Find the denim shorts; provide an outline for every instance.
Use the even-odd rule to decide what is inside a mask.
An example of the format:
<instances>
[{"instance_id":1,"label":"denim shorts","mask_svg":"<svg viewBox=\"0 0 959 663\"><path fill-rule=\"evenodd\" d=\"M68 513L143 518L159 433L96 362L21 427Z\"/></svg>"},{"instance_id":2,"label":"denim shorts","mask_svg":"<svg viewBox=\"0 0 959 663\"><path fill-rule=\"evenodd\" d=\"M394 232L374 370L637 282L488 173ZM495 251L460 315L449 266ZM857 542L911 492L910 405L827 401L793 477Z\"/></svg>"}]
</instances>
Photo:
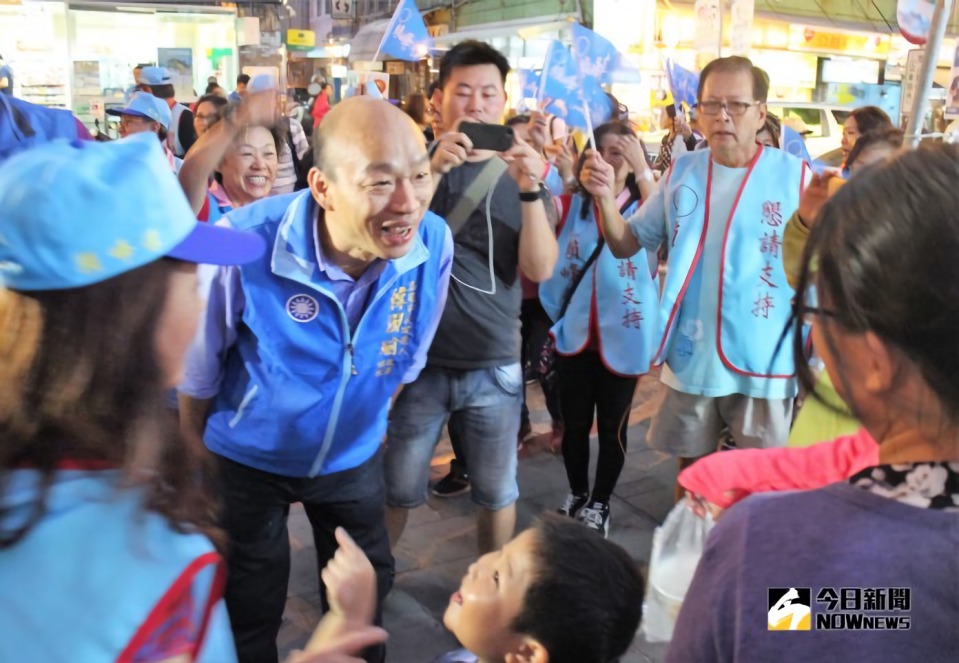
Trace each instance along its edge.
<instances>
[{"instance_id":1,"label":"denim shorts","mask_svg":"<svg viewBox=\"0 0 959 663\"><path fill-rule=\"evenodd\" d=\"M416 380L405 387L393 407L387 435L385 466L388 506L403 508L416 508L426 502L431 461L444 424L448 418L450 433L458 435L471 481L473 503L493 511L513 505L519 494L516 478L517 464L517 438L519 430L523 380L520 363L505 366L473 370L451 369L427 365Z\"/></svg>"}]
</instances>

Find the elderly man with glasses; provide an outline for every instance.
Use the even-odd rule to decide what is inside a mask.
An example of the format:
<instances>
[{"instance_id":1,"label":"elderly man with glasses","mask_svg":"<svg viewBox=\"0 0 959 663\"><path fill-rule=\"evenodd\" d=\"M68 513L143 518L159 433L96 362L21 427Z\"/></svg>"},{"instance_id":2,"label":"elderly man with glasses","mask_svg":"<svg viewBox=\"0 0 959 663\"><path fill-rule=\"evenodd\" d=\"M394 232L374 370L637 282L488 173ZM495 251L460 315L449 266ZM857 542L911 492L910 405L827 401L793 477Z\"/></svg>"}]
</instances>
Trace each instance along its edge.
<instances>
[{"instance_id":1,"label":"elderly man with glasses","mask_svg":"<svg viewBox=\"0 0 959 663\"><path fill-rule=\"evenodd\" d=\"M698 93L699 128L706 134L709 148L680 156L663 176L656 193L627 221L619 214L615 199L613 170L595 151L588 156L580 180L597 201L607 244L616 257L627 261L642 248L652 251L669 242L669 268L662 294L658 321L646 320L644 324L658 324L656 362L665 362L662 379L669 389L649 433L650 446L680 458L681 467L717 449L721 439L730 439L739 447L785 446L797 387L790 334L784 336L793 295L782 266L782 238L785 221L796 208L807 178L808 166L788 153L762 146L755 138L765 124L768 78L746 58L731 57L714 60L702 71Z\"/></svg>"}]
</instances>

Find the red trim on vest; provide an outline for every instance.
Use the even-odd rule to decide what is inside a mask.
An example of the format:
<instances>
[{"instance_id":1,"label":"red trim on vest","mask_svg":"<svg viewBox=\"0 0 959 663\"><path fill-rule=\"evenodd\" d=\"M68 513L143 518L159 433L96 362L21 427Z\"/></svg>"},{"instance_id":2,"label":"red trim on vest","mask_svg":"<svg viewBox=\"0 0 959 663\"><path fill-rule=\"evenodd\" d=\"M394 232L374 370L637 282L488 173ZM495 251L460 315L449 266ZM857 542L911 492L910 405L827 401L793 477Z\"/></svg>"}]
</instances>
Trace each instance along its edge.
<instances>
[{"instance_id":1,"label":"red trim on vest","mask_svg":"<svg viewBox=\"0 0 959 663\"><path fill-rule=\"evenodd\" d=\"M204 195L204 199L203 204L200 211L197 215L197 220L201 222L208 222L209 218L210 210L210 197L208 193Z\"/></svg>"},{"instance_id":2,"label":"red trim on vest","mask_svg":"<svg viewBox=\"0 0 959 663\"><path fill-rule=\"evenodd\" d=\"M225 576L222 559L217 552L208 552L194 559L168 589L153 608L148 616L131 639L126 647L116 660L116 663L131 663L135 654L141 649L155 630L162 625L166 612L166 607L191 585L197 574L212 564L217 565L216 575L212 584L207 603L192 655L193 660L197 657L202 646L212 608L222 595Z\"/></svg>"},{"instance_id":3,"label":"red trim on vest","mask_svg":"<svg viewBox=\"0 0 959 663\"><path fill-rule=\"evenodd\" d=\"M197 640L193 655L194 659L198 659L205 637L214 606L224 597L227 574L226 565L220 557L217 562L217 568L204 611L200 629L197 636Z\"/></svg>"},{"instance_id":4,"label":"red trim on vest","mask_svg":"<svg viewBox=\"0 0 959 663\"><path fill-rule=\"evenodd\" d=\"M750 163L746 175L741 184L728 219L724 235L721 256L719 279L719 292L717 312L717 325L716 338L717 350L721 360L726 368L736 373L747 377L767 379L790 379L795 377L796 373L789 375L774 375L754 373L742 370L734 366L725 355L723 351L721 337L722 323L723 285L725 266L725 257L728 238L734 216L742 194L748 182L750 176L765 147L761 145ZM706 212L708 220L709 211L708 184L707 186L707 207ZM712 163L710 159L709 172L709 179L711 182L712 168Z\"/></svg>"}]
</instances>

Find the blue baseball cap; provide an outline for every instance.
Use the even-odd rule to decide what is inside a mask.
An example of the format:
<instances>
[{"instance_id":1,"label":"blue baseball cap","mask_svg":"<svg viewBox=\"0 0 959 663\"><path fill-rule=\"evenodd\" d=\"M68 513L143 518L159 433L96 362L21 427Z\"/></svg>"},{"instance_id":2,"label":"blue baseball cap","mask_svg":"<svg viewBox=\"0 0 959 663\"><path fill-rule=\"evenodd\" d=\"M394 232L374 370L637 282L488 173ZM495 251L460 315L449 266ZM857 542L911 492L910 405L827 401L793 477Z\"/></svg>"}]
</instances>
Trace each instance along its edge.
<instances>
[{"instance_id":1,"label":"blue baseball cap","mask_svg":"<svg viewBox=\"0 0 959 663\"><path fill-rule=\"evenodd\" d=\"M159 123L163 128L168 130L172 120L170 108L165 101L157 98L149 93L140 91L134 94L125 108L118 109L114 108L106 110L107 114L116 116L125 115L132 115L147 118Z\"/></svg>"},{"instance_id":2,"label":"blue baseball cap","mask_svg":"<svg viewBox=\"0 0 959 663\"><path fill-rule=\"evenodd\" d=\"M173 78L171 72L167 69L163 67L156 67L150 66L141 69L139 81L143 84L152 85L164 85L173 83Z\"/></svg>"},{"instance_id":3,"label":"blue baseball cap","mask_svg":"<svg viewBox=\"0 0 959 663\"><path fill-rule=\"evenodd\" d=\"M78 288L97 283L166 257L197 263L238 266L255 260L265 253L266 243L259 235L198 222L154 134L137 134L122 140L106 143L58 140L22 152L0 164L0 281L10 289L28 291Z\"/></svg>"}]
</instances>

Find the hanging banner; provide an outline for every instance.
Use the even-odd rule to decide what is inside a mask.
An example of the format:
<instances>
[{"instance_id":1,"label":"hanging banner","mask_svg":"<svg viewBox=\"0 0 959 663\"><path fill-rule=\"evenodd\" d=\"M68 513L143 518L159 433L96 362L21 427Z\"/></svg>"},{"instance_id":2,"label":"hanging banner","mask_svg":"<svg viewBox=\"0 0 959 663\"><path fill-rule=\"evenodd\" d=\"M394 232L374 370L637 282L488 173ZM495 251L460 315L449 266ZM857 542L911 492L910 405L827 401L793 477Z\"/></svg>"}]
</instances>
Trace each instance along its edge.
<instances>
[{"instance_id":1,"label":"hanging banner","mask_svg":"<svg viewBox=\"0 0 959 663\"><path fill-rule=\"evenodd\" d=\"M920 48L910 50L907 55L906 67L902 79L902 93L901 116L907 116L911 111L912 107L917 91L922 63L923 56L925 49Z\"/></svg>"},{"instance_id":2,"label":"hanging banner","mask_svg":"<svg viewBox=\"0 0 959 663\"><path fill-rule=\"evenodd\" d=\"M897 0L897 21L903 36L909 42L920 46L925 44L930 30L935 3L928 0Z\"/></svg>"},{"instance_id":3,"label":"hanging banner","mask_svg":"<svg viewBox=\"0 0 959 663\"><path fill-rule=\"evenodd\" d=\"M751 49L755 0L731 0L730 45L731 55L748 56Z\"/></svg>"},{"instance_id":4,"label":"hanging banner","mask_svg":"<svg viewBox=\"0 0 959 663\"><path fill-rule=\"evenodd\" d=\"M694 47L697 53L697 68L701 70L710 61L719 57L721 32L721 6L719 0L696 0L694 5L695 23Z\"/></svg>"},{"instance_id":5,"label":"hanging banner","mask_svg":"<svg viewBox=\"0 0 959 663\"><path fill-rule=\"evenodd\" d=\"M957 46L950 75L950 86L947 93L947 101L944 116L948 119L952 119L959 118L959 42Z\"/></svg>"}]
</instances>

